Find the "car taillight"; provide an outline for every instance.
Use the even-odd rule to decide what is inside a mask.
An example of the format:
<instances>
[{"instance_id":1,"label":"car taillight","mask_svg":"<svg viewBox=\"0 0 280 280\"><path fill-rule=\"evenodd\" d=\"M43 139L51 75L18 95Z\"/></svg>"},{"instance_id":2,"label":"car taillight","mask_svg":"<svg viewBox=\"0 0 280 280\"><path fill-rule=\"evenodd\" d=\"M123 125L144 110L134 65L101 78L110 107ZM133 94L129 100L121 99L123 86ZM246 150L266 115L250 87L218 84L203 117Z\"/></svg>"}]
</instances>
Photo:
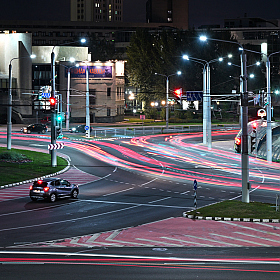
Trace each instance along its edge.
<instances>
[{"instance_id":1,"label":"car taillight","mask_svg":"<svg viewBox=\"0 0 280 280\"><path fill-rule=\"evenodd\" d=\"M29 188L31 191L33 188L32 184Z\"/></svg>"},{"instance_id":2,"label":"car taillight","mask_svg":"<svg viewBox=\"0 0 280 280\"><path fill-rule=\"evenodd\" d=\"M49 191L49 187L44 187L43 191L44 189L44 192L48 192Z\"/></svg>"},{"instance_id":3,"label":"car taillight","mask_svg":"<svg viewBox=\"0 0 280 280\"><path fill-rule=\"evenodd\" d=\"M236 145L240 145L241 143L241 139L237 137L235 139L235 143Z\"/></svg>"}]
</instances>

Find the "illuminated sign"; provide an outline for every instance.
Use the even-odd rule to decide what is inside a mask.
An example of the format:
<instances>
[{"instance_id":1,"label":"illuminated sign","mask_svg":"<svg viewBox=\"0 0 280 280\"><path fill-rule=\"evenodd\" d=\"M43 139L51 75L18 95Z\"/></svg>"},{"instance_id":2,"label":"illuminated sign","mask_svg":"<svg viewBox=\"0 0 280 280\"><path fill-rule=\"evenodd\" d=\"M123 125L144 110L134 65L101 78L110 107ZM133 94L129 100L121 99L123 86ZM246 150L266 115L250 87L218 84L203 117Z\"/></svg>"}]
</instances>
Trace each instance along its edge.
<instances>
[{"instance_id":1,"label":"illuminated sign","mask_svg":"<svg viewBox=\"0 0 280 280\"><path fill-rule=\"evenodd\" d=\"M88 67L88 70L89 78L112 78L112 66L78 66L80 67L74 67L70 69L71 77L74 78L85 78L86 76L86 68ZM65 72L65 77L67 77L67 70L68 72L67 68Z\"/></svg>"}]
</instances>

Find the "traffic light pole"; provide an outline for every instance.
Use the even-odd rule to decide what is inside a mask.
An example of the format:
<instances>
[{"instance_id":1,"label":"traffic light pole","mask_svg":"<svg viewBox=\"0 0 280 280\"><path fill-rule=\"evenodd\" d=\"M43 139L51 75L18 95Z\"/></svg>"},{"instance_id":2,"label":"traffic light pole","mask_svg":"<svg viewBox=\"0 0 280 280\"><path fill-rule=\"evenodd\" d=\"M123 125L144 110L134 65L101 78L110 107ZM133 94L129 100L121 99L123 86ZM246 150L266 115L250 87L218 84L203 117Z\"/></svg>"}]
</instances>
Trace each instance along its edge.
<instances>
[{"instance_id":1,"label":"traffic light pole","mask_svg":"<svg viewBox=\"0 0 280 280\"><path fill-rule=\"evenodd\" d=\"M267 83L267 103L268 103L266 108L267 114L267 135L266 139L267 143L266 147L267 149L267 161L271 163L272 161L272 137L271 118L271 94L270 75L270 65L269 56L266 65Z\"/></svg>"},{"instance_id":2,"label":"traffic light pole","mask_svg":"<svg viewBox=\"0 0 280 280\"><path fill-rule=\"evenodd\" d=\"M51 144L56 144L56 114L55 109L56 108L52 109L51 118ZM51 97L54 98L55 98L55 55L53 51L52 50L51 57L51 61L52 79L52 86ZM51 151L50 149L51 155L51 163L52 167L56 167L57 165L57 160L56 149L52 149Z\"/></svg>"}]
</instances>

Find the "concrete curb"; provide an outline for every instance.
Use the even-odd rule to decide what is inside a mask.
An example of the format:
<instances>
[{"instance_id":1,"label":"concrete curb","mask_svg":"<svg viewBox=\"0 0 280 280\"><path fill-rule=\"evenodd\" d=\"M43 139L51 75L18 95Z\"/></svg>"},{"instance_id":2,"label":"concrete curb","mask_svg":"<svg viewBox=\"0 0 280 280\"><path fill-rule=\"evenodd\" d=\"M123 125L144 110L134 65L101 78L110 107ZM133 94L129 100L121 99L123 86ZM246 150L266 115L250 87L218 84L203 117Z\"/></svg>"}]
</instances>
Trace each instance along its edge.
<instances>
[{"instance_id":1,"label":"concrete curb","mask_svg":"<svg viewBox=\"0 0 280 280\"><path fill-rule=\"evenodd\" d=\"M183 217L190 219L199 220L206 220L223 221L231 221L248 222L254 222L271 223L280 223L280 219L264 219L246 218L238 218L220 217L208 217L200 216L190 215L186 212L183 212Z\"/></svg>"}]
</instances>

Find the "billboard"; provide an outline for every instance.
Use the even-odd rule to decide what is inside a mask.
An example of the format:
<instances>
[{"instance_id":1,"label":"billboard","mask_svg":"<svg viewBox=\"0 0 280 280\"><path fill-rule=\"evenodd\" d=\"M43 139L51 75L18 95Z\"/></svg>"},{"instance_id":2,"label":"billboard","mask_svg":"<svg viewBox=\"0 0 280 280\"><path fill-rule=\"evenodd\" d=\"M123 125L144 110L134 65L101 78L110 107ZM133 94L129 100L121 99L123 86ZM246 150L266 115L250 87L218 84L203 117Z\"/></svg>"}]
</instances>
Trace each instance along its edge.
<instances>
[{"instance_id":1,"label":"billboard","mask_svg":"<svg viewBox=\"0 0 280 280\"><path fill-rule=\"evenodd\" d=\"M88 67L89 78L112 78L112 66L80 66L78 67L74 67L70 69L71 77L74 78L86 78L86 68ZM67 70L66 68L65 75L67 77L68 68Z\"/></svg>"}]
</instances>

